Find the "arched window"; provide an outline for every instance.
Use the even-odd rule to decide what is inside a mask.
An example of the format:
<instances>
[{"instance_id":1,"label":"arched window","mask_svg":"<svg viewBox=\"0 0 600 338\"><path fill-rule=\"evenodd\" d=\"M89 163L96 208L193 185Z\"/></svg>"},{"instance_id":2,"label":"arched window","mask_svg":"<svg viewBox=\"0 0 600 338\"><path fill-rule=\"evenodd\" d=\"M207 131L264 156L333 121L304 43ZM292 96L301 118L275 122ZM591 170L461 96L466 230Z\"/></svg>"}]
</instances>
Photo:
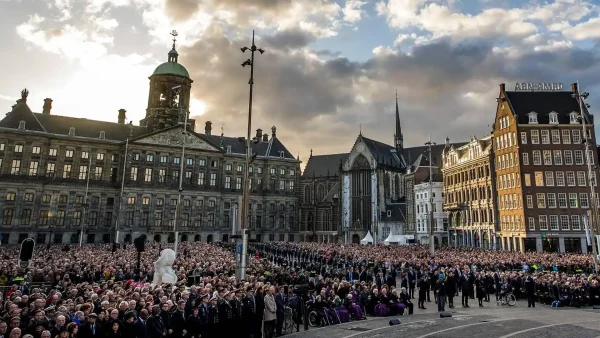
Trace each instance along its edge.
<instances>
[{"instance_id":1,"label":"arched window","mask_svg":"<svg viewBox=\"0 0 600 338\"><path fill-rule=\"evenodd\" d=\"M304 203L310 204L312 200L311 193L312 193L310 185L306 185L304 188Z\"/></svg>"},{"instance_id":2,"label":"arched window","mask_svg":"<svg viewBox=\"0 0 600 338\"><path fill-rule=\"evenodd\" d=\"M318 187L318 198L317 202L321 202L325 199L325 195L326 189L325 191L325 186L324 184L320 184Z\"/></svg>"}]
</instances>

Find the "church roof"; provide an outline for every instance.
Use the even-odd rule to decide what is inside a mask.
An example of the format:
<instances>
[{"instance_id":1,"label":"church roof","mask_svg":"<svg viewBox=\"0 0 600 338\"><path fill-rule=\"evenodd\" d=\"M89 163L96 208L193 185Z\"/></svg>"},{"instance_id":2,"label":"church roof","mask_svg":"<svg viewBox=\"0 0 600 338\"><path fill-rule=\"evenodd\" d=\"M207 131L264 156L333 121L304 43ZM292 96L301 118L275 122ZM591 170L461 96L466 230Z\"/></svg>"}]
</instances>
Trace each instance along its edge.
<instances>
[{"instance_id":1,"label":"church roof","mask_svg":"<svg viewBox=\"0 0 600 338\"><path fill-rule=\"evenodd\" d=\"M340 163L348 157L349 153L341 153L339 154L315 155L311 155L308 161L302 176L305 177L322 177L333 176L338 174L340 170Z\"/></svg>"},{"instance_id":2,"label":"church roof","mask_svg":"<svg viewBox=\"0 0 600 338\"><path fill-rule=\"evenodd\" d=\"M378 141L361 136L364 142L367 146L379 164L395 167L404 167L404 163L402 163L402 159L396 155L396 150L394 147Z\"/></svg>"}]
</instances>

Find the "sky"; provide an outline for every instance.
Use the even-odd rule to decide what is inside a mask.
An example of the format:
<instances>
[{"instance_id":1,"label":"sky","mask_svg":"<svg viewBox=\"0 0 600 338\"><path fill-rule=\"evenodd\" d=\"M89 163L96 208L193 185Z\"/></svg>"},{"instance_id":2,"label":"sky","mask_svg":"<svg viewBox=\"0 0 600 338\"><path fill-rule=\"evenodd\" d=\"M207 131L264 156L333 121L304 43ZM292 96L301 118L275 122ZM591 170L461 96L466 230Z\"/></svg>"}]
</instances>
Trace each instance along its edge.
<instances>
[{"instance_id":1,"label":"sky","mask_svg":"<svg viewBox=\"0 0 600 338\"><path fill-rule=\"evenodd\" d=\"M8 112L24 87L30 91L28 102L33 111L41 111L44 98L53 98L53 114L117 122L118 109L127 109L127 118L136 124L144 117L148 97L149 77L157 66L166 61L172 42L170 32L177 29L179 60L193 78L190 114L197 122L196 131L204 131L204 121L213 121L213 130L223 128L225 135L243 137L246 129L249 69L240 66L247 57L239 49L251 44L252 29L256 30L256 45L267 51L256 56L252 129L277 127L277 135L293 154L305 162L312 148L314 154L349 152L360 130L367 137L393 145L395 102L397 92L405 146L418 146L426 142L430 133L434 142L443 143L447 136L451 142L467 141L471 135L482 136L489 134L494 118L499 83L505 83L510 90L516 82L560 82L566 87L578 80L582 90L589 92L592 114L600 102L600 1L578 0L531 1L521 0L81 0L0 0L0 61L3 70L0 85L0 108Z\"/></svg>"}]
</instances>

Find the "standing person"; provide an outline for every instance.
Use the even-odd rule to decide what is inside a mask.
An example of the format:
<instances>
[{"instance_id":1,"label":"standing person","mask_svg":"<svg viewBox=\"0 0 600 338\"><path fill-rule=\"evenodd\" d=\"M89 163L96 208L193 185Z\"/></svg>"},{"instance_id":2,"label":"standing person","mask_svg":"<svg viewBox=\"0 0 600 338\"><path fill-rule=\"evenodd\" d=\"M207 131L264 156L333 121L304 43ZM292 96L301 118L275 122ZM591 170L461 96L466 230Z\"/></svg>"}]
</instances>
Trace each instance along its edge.
<instances>
[{"instance_id":1,"label":"standing person","mask_svg":"<svg viewBox=\"0 0 600 338\"><path fill-rule=\"evenodd\" d=\"M284 310L285 304L284 288L283 287L279 287L279 291L275 297L276 307L276 336L278 337L283 335L282 332L285 314Z\"/></svg>"},{"instance_id":2,"label":"standing person","mask_svg":"<svg viewBox=\"0 0 600 338\"><path fill-rule=\"evenodd\" d=\"M483 307L483 303L482 302L485 297L486 290L485 289L485 282L481 274L478 274L475 281L476 293L476 298L478 299L478 303L479 307Z\"/></svg>"},{"instance_id":3,"label":"standing person","mask_svg":"<svg viewBox=\"0 0 600 338\"><path fill-rule=\"evenodd\" d=\"M159 305L154 305L152 308L152 315L148 319L146 323L148 338L161 338L166 336L167 331L162 318L160 315L161 310Z\"/></svg>"},{"instance_id":4,"label":"standing person","mask_svg":"<svg viewBox=\"0 0 600 338\"><path fill-rule=\"evenodd\" d=\"M424 303L426 300L427 286L428 284L426 280L426 275L422 273L417 283L418 291L418 301L419 309L426 309L424 305Z\"/></svg>"},{"instance_id":5,"label":"standing person","mask_svg":"<svg viewBox=\"0 0 600 338\"><path fill-rule=\"evenodd\" d=\"M274 336L275 326L277 318L276 313L277 307L274 296L275 292L274 286L271 286L268 291L267 295L265 295L264 300L265 305L264 312L264 328L265 338L273 338Z\"/></svg>"},{"instance_id":6,"label":"standing person","mask_svg":"<svg viewBox=\"0 0 600 338\"><path fill-rule=\"evenodd\" d=\"M414 294L416 283L416 274L411 265L407 274L408 286L409 294L411 298L411 299L415 299Z\"/></svg>"},{"instance_id":7,"label":"standing person","mask_svg":"<svg viewBox=\"0 0 600 338\"><path fill-rule=\"evenodd\" d=\"M265 303L263 293L263 287L259 286L256 290L254 297L255 305L255 315L253 324L254 334L254 338L261 338L263 335L263 322L265 310Z\"/></svg>"},{"instance_id":8,"label":"standing person","mask_svg":"<svg viewBox=\"0 0 600 338\"><path fill-rule=\"evenodd\" d=\"M533 278L529 272L524 282L526 295L528 303L528 307L535 307L535 282Z\"/></svg>"},{"instance_id":9,"label":"standing person","mask_svg":"<svg viewBox=\"0 0 600 338\"><path fill-rule=\"evenodd\" d=\"M439 274L439 275L435 285L436 294L437 298L438 312L444 312L445 310L446 294L446 282L445 277L443 273Z\"/></svg>"},{"instance_id":10,"label":"standing person","mask_svg":"<svg viewBox=\"0 0 600 338\"><path fill-rule=\"evenodd\" d=\"M467 308L469 307L468 303L470 292L471 292L470 287L471 284L469 282L465 271L464 270L460 278L461 280L460 284L462 289L461 291L462 299L462 306L463 308Z\"/></svg>"},{"instance_id":11,"label":"standing person","mask_svg":"<svg viewBox=\"0 0 600 338\"><path fill-rule=\"evenodd\" d=\"M445 289L446 287L446 296L449 308L451 309L454 308L453 299L454 298L456 293L457 293L457 284L454 273L452 272L451 271L446 279Z\"/></svg>"}]
</instances>

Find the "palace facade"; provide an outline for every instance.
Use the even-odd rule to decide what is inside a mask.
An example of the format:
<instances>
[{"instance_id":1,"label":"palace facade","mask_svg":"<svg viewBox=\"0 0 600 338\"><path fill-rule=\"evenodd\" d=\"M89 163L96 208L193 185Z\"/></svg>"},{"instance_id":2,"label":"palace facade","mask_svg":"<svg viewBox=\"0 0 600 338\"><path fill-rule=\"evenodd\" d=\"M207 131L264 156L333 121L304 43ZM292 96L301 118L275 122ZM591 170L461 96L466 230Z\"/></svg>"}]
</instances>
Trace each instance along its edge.
<instances>
[{"instance_id":1,"label":"palace facade","mask_svg":"<svg viewBox=\"0 0 600 338\"><path fill-rule=\"evenodd\" d=\"M146 114L139 124L126 123L126 110L115 111L116 123L57 115L52 110L52 99L45 99L41 114L31 111L27 89L0 123L0 208L2 215L0 230L3 244L16 244L28 237L36 239L37 243L77 243L81 237L84 243L127 241L142 233L157 241L174 241L174 228L179 231L181 241L211 241L227 240L238 217L237 206L241 201L244 169L249 171L251 190L251 208L249 213L250 239L260 241L297 241L299 237L298 199L297 190L300 174L300 161L293 156L279 139L276 127L272 126L270 134L257 129L252 150L256 157L247 169L245 163L245 139L213 133L211 122L206 122L202 133L195 131L195 121L187 119L192 81L187 70L178 61L178 54L174 44L166 62L157 67L151 76Z\"/></svg>"}]
</instances>

